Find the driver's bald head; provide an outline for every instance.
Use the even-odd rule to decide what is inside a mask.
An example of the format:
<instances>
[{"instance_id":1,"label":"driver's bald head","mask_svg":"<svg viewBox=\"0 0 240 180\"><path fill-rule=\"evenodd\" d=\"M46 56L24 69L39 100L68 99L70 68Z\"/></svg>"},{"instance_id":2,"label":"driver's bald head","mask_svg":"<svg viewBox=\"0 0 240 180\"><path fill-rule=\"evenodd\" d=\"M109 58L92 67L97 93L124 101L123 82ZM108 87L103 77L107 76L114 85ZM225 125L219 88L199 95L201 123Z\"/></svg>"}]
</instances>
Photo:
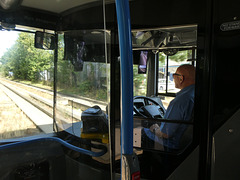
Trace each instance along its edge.
<instances>
[{"instance_id":1,"label":"driver's bald head","mask_svg":"<svg viewBox=\"0 0 240 180\"><path fill-rule=\"evenodd\" d=\"M175 86L178 88L182 89L193 84L195 84L195 67L191 65L187 64L186 64L179 66L176 71L176 73L182 75L180 76L176 79L175 80Z\"/></svg>"},{"instance_id":2,"label":"driver's bald head","mask_svg":"<svg viewBox=\"0 0 240 180\"><path fill-rule=\"evenodd\" d=\"M193 65L187 64L183 64L185 65L182 65L177 68L177 72L178 72L184 76L186 80L190 80L195 82L195 67Z\"/></svg>"}]
</instances>

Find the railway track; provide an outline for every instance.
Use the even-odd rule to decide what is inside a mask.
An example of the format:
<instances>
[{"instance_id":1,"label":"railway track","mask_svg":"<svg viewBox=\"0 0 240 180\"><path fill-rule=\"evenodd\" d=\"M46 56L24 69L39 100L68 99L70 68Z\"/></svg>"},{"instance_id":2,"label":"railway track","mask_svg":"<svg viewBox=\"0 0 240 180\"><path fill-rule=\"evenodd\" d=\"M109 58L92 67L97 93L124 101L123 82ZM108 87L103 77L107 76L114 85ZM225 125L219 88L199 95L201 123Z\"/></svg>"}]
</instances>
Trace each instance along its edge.
<instances>
[{"instance_id":1,"label":"railway track","mask_svg":"<svg viewBox=\"0 0 240 180\"><path fill-rule=\"evenodd\" d=\"M17 104L16 102L11 99L15 98L7 88L1 84L0 85L0 139L5 139L22 137L35 135L39 134L43 132L23 111Z\"/></svg>"},{"instance_id":2,"label":"railway track","mask_svg":"<svg viewBox=\"0 0 240 180\"><path fill-rule=\"evenodd\" d=\"M34 123L39 128L45 133L49 133L53 132L53 93L52 91L24 84L11 81L5 79L1 79L0 83L4 88L9 97L16 103L18 107L22 109L24 112ZM101 102L85 98L80 98L72 97L60 94L58 94L57 99L56 114L56 118L59 122L64 123L66 128L66 123L70 127L72 123L81 121L81 112L86 109L95 105L99 106L105 111L106 103Z\"/></svg>"},{"instance_id":3,"label":"railway track","mask_svg":"<svg viewBox=\"0 0 240 180\"><path fill-rule=\"evenodd\" d=\"M95 100L88 98L80 96L72 95L66 95L61 93L57 93L57 100L58 104L63 105L67 105L72 106L77 109L81 109L82 111L86 109L95 105L98 105L104 112L106 109L107 103L102 101ZM22 83L17 82L4 79L1 79L2 82L5 82L10 83L16 86L20 86L23 89L29 92L27 92L32 98L37 99L41 99L47 103L44 103L49 105L52 104L53 100L53 91L51 90L46 89L29 85Z\"/></svg>"},{"instance_id":4,"label":"railway track","mask_svg":"<svg viewBox=\"0 0 240 180\"><path fill-rule=\"evenodd\" d=\"M26 115L41 131L45 133L49 133L53 132L53 128L52 127L53 121L51 117L52 116L47 115L46 112L45 110L45 112L41 110L32 103L30 103L29 99L27 100L25 99L27 98L22 95L18 94L14 91L1 82L1 88L8 97L15 103L17 107L21 109Z\"/></svg>"}]
</instances>

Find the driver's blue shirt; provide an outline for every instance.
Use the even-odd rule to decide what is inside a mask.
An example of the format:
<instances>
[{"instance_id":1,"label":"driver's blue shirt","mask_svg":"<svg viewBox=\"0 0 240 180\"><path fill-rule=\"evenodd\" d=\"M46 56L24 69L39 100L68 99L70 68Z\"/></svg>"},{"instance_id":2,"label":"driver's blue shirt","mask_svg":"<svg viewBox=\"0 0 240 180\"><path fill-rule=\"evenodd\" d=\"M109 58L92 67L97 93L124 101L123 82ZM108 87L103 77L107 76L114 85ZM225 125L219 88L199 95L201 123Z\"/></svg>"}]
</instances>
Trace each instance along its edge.
<instances>
[{"instance_id":1,"label":"driver's blue shirt","mask_svg":"<svg viewBox=\"0 0 240 180\"><path fill-rule=\"evenodd\" d=\"M170 103L164 116L164 119L172 120L176 120L189 121L191 120L194 104L195 85L191 85L187 87L186 87L176 94L176 97ZM162 122L160 126L160 131L168 135L168 139L163 138L159 138L159 137L154 135L149 129L145 128L144 129L145 132L148 137L154 141L156 141L166 147L173 149L178 149L179 147L179 142L182 135L186 129L187 126L183 124L175 123Z\"/></svg>"}]
</instances>

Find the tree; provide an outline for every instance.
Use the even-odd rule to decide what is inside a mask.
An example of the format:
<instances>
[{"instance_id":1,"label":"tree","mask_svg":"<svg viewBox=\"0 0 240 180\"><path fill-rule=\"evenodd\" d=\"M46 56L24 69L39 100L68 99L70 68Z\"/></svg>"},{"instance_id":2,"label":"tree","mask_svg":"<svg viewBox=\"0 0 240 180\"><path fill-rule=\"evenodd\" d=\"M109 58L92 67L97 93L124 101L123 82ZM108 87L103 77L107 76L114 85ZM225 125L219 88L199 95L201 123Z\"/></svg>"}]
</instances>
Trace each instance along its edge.
<instances>
[{"instance_id":1,"label":"tree","mask_svg":"<svg viewBox=\"0 0 240 180\"><path fill-rule=\"evenodd\" d=\"M175 55L169 56L169 59L172 61L178 62L182 62L188 59L188 57L191 57L191 51L189 50L185 50L183 51L178 51ZM163 64L165 64L165 59L168 57L162 52L160 52L159 55L159 59L160 65Z\"/></svg>"},{"instance_id":2,"label":"tree","mask_svg":"<svg viewBox=\"0 0 240 180\"><path fill-rule=\"evenodd\" d=\"M14 79L28 80L33 81L37 81L41 79L40 74L42 72L46 70L48 71L52 69L53 65L53 52L34 48L34 35L30 33L19 33L19 36L15 43L2 57L0 61L2 62L3 66L4 74L7 75L9 71L13 72Z\"/></svg>"}]
</instances>

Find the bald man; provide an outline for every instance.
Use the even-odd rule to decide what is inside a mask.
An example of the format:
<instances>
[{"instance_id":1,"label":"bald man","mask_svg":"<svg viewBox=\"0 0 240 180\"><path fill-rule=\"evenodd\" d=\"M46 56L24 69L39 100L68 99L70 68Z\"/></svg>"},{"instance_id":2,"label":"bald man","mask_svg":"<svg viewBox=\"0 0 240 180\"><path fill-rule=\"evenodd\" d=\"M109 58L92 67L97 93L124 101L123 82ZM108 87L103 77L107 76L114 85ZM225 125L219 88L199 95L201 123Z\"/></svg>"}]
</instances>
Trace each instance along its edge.
<instances>
[{"instance_id":1,"label":"bald man","mask_svg":"<svg viewBox=\"0 0 240 180\"><path fill-rule=\"evenodd\" d=\"M175 87L181 89L176 95L175 99L172 100L169 105L164 116L164 119L175 120L189 121L191 120L194 104L195 77L195 66L185 64L178 67L176 71L173 75L174 80L175 84ZM143 128L147 136L154 141L159 143L170 149L179 149L179 143L180 139L187 127L186 125L182 124L162 122L160 126L157 124L152 125L149 129Z\"/></svg>"}]
</instances>

